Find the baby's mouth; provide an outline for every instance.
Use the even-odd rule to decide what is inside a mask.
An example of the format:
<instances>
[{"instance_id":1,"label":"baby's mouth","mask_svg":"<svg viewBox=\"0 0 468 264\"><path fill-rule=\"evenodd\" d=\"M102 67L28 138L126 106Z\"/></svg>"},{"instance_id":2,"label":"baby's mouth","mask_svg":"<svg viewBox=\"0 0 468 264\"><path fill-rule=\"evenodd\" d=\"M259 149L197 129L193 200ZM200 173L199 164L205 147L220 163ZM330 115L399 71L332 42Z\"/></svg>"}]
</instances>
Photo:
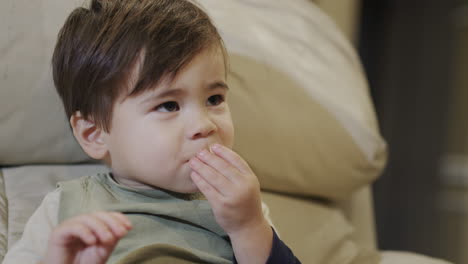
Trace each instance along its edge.
<instances>
[{"instance_id":1,"label":"baby's mouth","mask_svg":"<svg viewBox=\"0 0 468 264\"><path fill-rule=\"evenodd\" d=\"M210 146L206 146L208 147L203 148L209 151L210 153L214 153L213 152ZM189 160L185 160L184 163L189 163L191 159L187 159ZM192 157L196 157L198 155L196 154ZM202 150L201 148L200 151Z\"/></svg>"}]
</instances>

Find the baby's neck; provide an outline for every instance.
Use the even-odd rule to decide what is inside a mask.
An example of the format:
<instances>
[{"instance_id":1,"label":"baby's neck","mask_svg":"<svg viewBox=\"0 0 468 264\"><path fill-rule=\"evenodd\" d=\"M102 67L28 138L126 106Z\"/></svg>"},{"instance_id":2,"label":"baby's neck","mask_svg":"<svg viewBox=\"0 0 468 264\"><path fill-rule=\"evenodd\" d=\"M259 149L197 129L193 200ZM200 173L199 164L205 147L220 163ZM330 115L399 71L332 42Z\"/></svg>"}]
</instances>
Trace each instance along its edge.
<instances>
[{"instance_id":1,"label":"baby's neck","mask_svg":"<svg viewBox=\"0 0 468 264\"><path fill-rule=\"evenodd\" d=\"M206 199L202 193L201 192L189 193L184 193L176 192L161 188L160 187L152 186L144 184L135 184L134 180L130 184L126 184L125 179L121 179L117 177L111 172L109 174L110 179L117 185L123 187L132 189L145 191L146 190L159 190L167 193L177 198L185 200L195 200Z\"/></svg>"}]
</instances>

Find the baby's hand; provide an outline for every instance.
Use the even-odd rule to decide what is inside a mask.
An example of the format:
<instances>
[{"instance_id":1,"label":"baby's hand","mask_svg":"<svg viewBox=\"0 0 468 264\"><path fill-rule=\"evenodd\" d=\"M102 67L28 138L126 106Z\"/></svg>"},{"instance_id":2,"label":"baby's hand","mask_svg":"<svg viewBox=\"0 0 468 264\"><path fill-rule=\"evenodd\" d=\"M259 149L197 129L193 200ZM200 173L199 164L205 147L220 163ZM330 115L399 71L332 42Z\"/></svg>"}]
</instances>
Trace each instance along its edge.
<instances>
[{"instance_id":1,"label":"baby's hand","mask_svg":"<svg viewBox=\"0 0 468 264\"><path fill-rule=\"evenodd\" d=\"M77 263L96 264L105 263L119 240L131 229L131 223L125 215L115 212L96 212L90 214L77 216L65 221L56 227L50 235L47 253L43 263L51 264L54 263Z\"/></svg>"},{"instance_id":2,"label":"baby's hand","mask_svg":"<svg viewBox=\"0 0 468 264\"><path fill-rule=\"evenodd\" d=\"M191 159L190 164L193 171L191 175L192 179L200 190L206 197L212 206L218 224L229 234L250 228L265 222L261 207L260 186L257 178L248 165L240 156L231 150L218 144L211 146L212 153L205 149L199 152L197 156Z\"/></svg>"},{"instance_id":3,"label":"baby's hand","mask_svg":"<svg viewBox=\"0 0 468 264\"><path fill-rule=\"evenodd\" d=\"M191 174L192 179L199 189L206 197L211 205L217 222L226 232L229 235L233 248L238 263L265 263L271 251L273 232L268 222L264 217L261 206L260 185L257 178L248 165L241 157L231 150L217 144L211 147L212 153L206 150L202 150L197 156L191 159L190 164L193 171Z\"/></svg>"}]
</instances>

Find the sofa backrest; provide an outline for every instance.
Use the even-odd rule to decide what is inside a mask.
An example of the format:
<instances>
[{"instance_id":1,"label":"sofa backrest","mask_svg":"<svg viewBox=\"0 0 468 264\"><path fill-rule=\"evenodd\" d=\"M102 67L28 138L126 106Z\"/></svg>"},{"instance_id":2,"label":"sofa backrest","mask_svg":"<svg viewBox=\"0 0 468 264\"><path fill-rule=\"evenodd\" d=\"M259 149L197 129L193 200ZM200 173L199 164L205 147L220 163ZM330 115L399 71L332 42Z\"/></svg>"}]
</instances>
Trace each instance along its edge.
<instances>
[{"instance_id":1,"label":"sofa backrest","mask_svg":"<svg viewBox=\"0 0 468 264\"><path fill-rule=\"evenodd\" d=\"M229 80L232 92L229 99L236 128L235 150L245 157L260 179L263 189L297 196L316 197L338 201L349 218L367 226L372 223L371 201L368 186L378 176L385 165L387 152L385 142L380 135L366 81L358 57L349 42L336 27L332 20L310 1L304 0L281 1L263 0L199 0L221 32L230 55L230 69ZM80 162L92 162L83 152L73 138L61 104L52 83L50 60L57 34L66 17L74 7L82 5L82 0L5 0L0 2L0 33L0 113L0 166L36 164L68 164ZM363 232L356 232L368 238L374 235Z\"/></svg>"}]
</instances>

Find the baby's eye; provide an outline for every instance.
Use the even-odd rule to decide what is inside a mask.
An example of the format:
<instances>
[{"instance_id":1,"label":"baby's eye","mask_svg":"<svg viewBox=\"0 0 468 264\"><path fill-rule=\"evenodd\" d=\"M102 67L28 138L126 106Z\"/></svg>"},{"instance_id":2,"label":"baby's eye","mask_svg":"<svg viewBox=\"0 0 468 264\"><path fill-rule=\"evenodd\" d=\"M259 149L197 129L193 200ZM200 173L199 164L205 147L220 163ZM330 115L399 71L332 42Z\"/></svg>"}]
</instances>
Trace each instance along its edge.
<instances>
[{"instance_id":1,"label":"baby's eye","mask_svg":"<svg viewBox=\"0 0 468 264\"><path fill-rule=\"evenodd\" d=\"M174 112L180 110L180 108L177 102L173 101L171 101L158 105L155 109L156 111L163 112Z\"/></svg>"},{"instance_id":2,"label":"baby's eye","mask_svg":"<svg viewBox=\"0 0 468 264\"><path fill-rule=\"evenodd\" d=\"M220 104L224 102L224 97L221 95L213 95L208 98L208 100L207 104L211 106L215 106Z\"/></svg>"}]
</instances>

